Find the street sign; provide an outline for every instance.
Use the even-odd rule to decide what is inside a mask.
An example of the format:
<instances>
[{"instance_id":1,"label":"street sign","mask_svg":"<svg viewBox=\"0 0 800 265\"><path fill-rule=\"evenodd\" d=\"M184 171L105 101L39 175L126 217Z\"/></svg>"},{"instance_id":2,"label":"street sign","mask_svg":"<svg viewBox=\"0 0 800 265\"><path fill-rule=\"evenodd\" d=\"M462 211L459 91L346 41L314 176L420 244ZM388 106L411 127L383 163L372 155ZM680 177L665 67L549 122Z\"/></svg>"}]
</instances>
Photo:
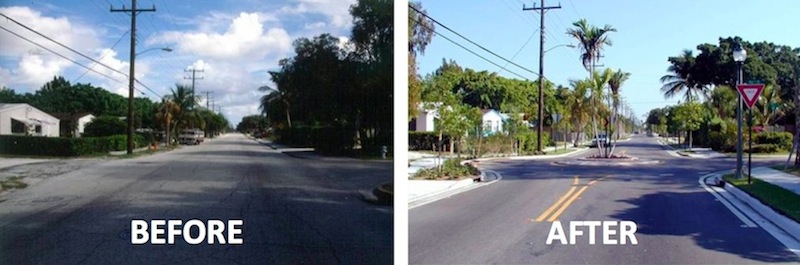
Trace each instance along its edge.
<instances>
[{"instance_id":1,"label":"street sign","mask_svg":"<svg viewBox=\"0 0 800 265\"><path fill-rule=\"evenodd\" d=\"M748 108L748 109L752 109L753 106L762 92L764 88L765 84L741 84L737 85L737 89L740 95Z\"/></svg>"}]
</instances>

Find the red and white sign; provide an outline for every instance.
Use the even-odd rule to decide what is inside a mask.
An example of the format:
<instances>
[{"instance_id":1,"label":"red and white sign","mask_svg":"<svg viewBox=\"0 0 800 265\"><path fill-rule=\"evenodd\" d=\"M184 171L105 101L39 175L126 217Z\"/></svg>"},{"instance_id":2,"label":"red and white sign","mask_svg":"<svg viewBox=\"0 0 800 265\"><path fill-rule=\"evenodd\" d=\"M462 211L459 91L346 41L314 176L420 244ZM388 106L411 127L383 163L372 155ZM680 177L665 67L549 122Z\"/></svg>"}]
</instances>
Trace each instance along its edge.
<instances>
[{"instance_id":1,"label":"red and white sign","mask_svg":"<svg viewBox=\"0 0 800 265\"><path fill-rule=\"evenodd\" d=\"M740 95L748 108L748 109L752 109L753 106L762 92L764 88L765 84L741 84L737 85L737 89Z\"/></svg>"}]
</instances>

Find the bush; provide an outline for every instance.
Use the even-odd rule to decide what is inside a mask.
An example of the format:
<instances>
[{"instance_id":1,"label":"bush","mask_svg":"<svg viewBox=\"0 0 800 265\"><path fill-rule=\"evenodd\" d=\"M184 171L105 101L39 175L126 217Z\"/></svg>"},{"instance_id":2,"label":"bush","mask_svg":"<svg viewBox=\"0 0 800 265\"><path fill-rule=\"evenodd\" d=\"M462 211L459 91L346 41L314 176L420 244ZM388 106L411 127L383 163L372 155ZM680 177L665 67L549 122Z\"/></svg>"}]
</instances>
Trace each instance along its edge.
<instances>
[{"instance_id":1,"label":"bush","mask_svg":"<svg viewBox=\"0 0 800 265\"><path fill-rule=\"evenodd\" d=\"M277 133L276 141L283 144L295 147L312 147L313 143L313 128L308 126L297 126L299 127L294 127L279 129Z\"/></svg>"},{"instance_id":2,"label":"bush","mask_svg":"<svg viewBox=\"0 0 800 265\"><path fill-rule=\"evenodd\" d=\"M755 138L755 143L760 144L769 144L773 145L780 151L786 151L791 149L793 141L793 137L791 133L787 132L764 132L757 135L756 140Z\"/></svg>"},{"instance_id":3,"label":"bush","mask_svg":"<svg viewBox=\"0 0 800 265\"><path fill-rule=\"evenodd\" d=\"M754 144L752 147L752 153L760 153L764 154L775 153L781 152L786 150L781 149L780 146L773 144ZM750 151L747 145L743 146L743 152L746 152L744 153L750 152Z\"/></svg>"},{"instance_id":4,"label":"bush","mask_svg":"<svg viewBox=\"0 0 800 265\"><path fill-rule=\"evenodd\" d=\"M313 135L312 144L317 152L328 154L341 154L352 150L355 143L355 130L350 128L334 127L319 127L312 129Z\"/></svg>"},{"instance_id":5,"label":"bush","mask_svg":"<svg viewBox=\"0 0 800 265\"><path fill-rule=\"evenodd\" d=\"M409 150L430 150L435 151L439 143L439 134L436 132L423 132L409 131ZM446 135L443 135L441 144L442 148L446 148L450 143L450 137Z\"/></svg>"},{"instance_id":6,"label":"bush","mask_svg":"<svg viewBox=\"0 0 800 265\"><path fill-rule=\"evenodd\" d=\"M101 116L95 118L89 123L85 127L83 136L90 137L98 137L125 134L127 133L127 126L126 122L116 117L112 116Z\"/></svg>"},{"instance_id":7,"label":"bush","mask_svg":"<svg viewBox=\"0 0 800 265\"><path fill-rule=\"evenodd\" d=\"M418 179L430 179L451 180L455 180L478 175L481 173L475 167L469 164L465 165L461 165L462 159L454 158L443 161L444 162L440 168L434 168L422 169L415 174L413 178Z\"/></svg>"},{"instance_id":8,"label":"bush","mask_svg":"<svg viewBox=\"0 0 800 265\"><path fill-rule=\"evenodd\" d=\"M531 154L535 153L538 144L538 140L537 133L532 131L526 131L524 132L520 132L515 135L515 137L518 141L521 152L521 154ZM543 147L544 147L556 144L550 139L549 133L544 132L542 133L543 143Z\"/></svg>"},{"instance_id":9,"label":"bush","mask_svg":"<svg viewBox=\"0 0 800 265\"><path fill-rule=\"evenodd\" d=\"M127 149L127 135L117 135L105 137L60 138L32 136L24 136L2 135L0 138L0 154L41 156L80 156L107 153L111 151L121 151ZM135 135L134 141L135 148L147 146L147 141L142 135Z\"/></svg>"}]
</instances>

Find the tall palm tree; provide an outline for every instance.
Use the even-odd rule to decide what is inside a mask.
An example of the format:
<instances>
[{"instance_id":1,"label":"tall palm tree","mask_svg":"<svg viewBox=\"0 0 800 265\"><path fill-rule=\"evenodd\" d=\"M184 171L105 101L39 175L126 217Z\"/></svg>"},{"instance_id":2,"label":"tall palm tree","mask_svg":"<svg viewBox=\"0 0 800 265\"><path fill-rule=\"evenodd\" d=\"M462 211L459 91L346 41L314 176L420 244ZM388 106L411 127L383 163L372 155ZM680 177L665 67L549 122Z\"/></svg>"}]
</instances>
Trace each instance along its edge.
<instances>
[{"instance_id":1,"label":"tall palm tree","mask_svg":"<svg viewBox=\"0 0 800 265\"><path fill-rule=\"evenodd\" d=\"M588 23L586 19L582 19L572 23L575 28L567 30L567 34L571 36L577 40L579 48L582 50L581 59L584 66L590 74L593 72L595 64L600 57L603 47L607 45L611 47L612 43L607 34L610 32L616 32L616 29L609 25L605 25L602 29Z\"/></svg>"},{"instance_id":2,"label":"tall palm tree","mask_svg":"<svg viewBox=\"0 0 800 265\"><path fill-rule=\"evenodd\" d=\"M624 82L629 78L631 74L627 72L623 72L621 69L616 72L614 72L609 80L608 85L611 92L613 113L612 119L616 127L615 131L619 132L620 128L618 121L620 101L620 90ZM618 132L615 139L619 139L620 135Z\"/></svg>"},{"instance_id":3,"label":"tall palm tree","mask_svg":"<svg viewBox=\"0 0 800 265\"><path fill-rule=\"evenodd\" d=\"M707 88L702 84L696 81L692 73L695 62L695 58L692 53L692 51L687 49L682 52L678 57L674 57L674 60L667 70L669 73L661 77L660 80L663 84L661 90L664 94L665 98L671 98L683 92L685 102L689 102L693 101L701 95L707 98Z\"/></svg>"},{"instance_id":4,"label":"tall palm tree","mask_svg":"<svg viewBox=\"0 0 800 265\"><path fill-rule=\"evenodd\" d=\"M158 111L155 116L155 120L159 123L163 123L165 126L165 143L170 146L171 142L171 128L175 117L180 114L181 110L178 104L171 100L164 99L158 108Z\"/></svg>"},{"instance_id":5,"label":"tall palm tree","mask_svg":"<svg viewBox=\"0 0 800 265\"><path fill-rule=\"evenodd\" d=\"M291 122L288 97L285 92L277 89L272 88L268 86L262 86L258 88L258 91L263 92L269 92L260 98L260 103L259 108L264 115L268 116L269 106L273 105L279 102L283 105L287 121L287 126L291 128Z\"/></svg>"},{"instance_id":6,"label":"tall palm tree","mask_svg":"<svg viewBox=\"0 0 800 265\"><path fill-rule=\"evenodd\" d=\"M601 115L608 110L603 102L604 95L603 90L605 89L612 77L613 73L611 69L607 68L602 72L595 72L590 80L591 87L590 88L591 92L592 116L592 124L595 137L599 136L598 132L597 121L603 116L607 117L611 115ZM607 157L610 155L602 141L598 141L598 150L602 157ZM608 130L606 130L606 139L612 138Z\"/></svg>"},{"instance_id":7,"label":"tall palm tree","mask_svg":"<svg viewBox=\"0 0 800 265\"><path fill-rule=\"evenodd\" d=\"M617 30L610 25L606 25L602 28L597 27L588 23L586 19L582 19L573 23L574 28L568 29L566 33L577 40L579 48L582 50L581 61L588 73L590 79L593 79L595 64L601 56L601 52L604 46L611 46L612 43L607 34L611 32L616 32ZM595 135L597 138L596 122L594 119L592 122ZM593 105L594 112L597 112L598 105Z\"/></svg>"}]
</instances>

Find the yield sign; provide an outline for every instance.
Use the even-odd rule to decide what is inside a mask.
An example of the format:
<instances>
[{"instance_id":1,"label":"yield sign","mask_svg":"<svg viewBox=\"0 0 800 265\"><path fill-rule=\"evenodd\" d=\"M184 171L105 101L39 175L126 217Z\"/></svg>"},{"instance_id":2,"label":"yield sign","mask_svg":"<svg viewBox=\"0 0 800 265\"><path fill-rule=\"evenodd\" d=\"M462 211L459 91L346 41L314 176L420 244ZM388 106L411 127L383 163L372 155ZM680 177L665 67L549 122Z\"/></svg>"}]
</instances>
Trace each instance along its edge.
<instances>
[{"instance_id":1,"label":"yield sign","mask_svg":"<svg viewBox=\"0 0 800 265\"><path fill-rule=\"evenodd\" d=\"M741 84L737 85L737 89L740 95L744 101L749 110L751 109L764 89L765 84Z\"/></svg>"}]
</instances>

